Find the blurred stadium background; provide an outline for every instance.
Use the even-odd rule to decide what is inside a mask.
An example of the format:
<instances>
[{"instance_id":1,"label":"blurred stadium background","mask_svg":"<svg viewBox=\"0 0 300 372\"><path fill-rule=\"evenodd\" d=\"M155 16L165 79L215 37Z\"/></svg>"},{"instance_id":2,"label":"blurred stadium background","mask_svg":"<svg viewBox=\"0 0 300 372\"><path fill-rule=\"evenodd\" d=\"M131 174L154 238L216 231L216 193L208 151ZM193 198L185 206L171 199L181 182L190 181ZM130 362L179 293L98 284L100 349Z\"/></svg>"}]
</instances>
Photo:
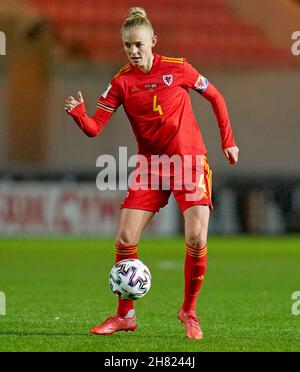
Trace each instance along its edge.
<instances>
[{"instance_id":1,"label":"blurred stadium background","mask_svg":"<svg viewBox=\"0 0 300 372\"><path fill-rule=\"evenodd\" d=\"M81 89L86 99L89 114L94 114L96 101L115 72L128 61L122 50L120 27L127 15L128 7L139 5L145 8L159 38L156 52L170 56L184 56L221 90L227 102L235 135L241 151L240 164L236 167L229 167L222 155L217 124L209 103L192 93L193 106L209 151L209 158L214 174L214 196L215 210L212 216L210 230L212 234L280 234L300 232L300 175L299 160L300 117L299 102L300 80L300 57L292 55L292 33L300 28L300 3L295 0L255 0L249 1L227 0L179 0L141 1L121 0L1 0L0 13L0 30L6 33L7 52L0 60L0 235L114 235L119 213L119 204L125 192L100 192L95 185L96 177L100 170L96 166L96 158L102 154L112 154L118 159L119 146L128 146L128 157L136 153L135 141L124 111L120 108L99 138L91 139L83 135L63 110L64 99ZM172 199L170 204L157 215L147 230L151 235L175 235L182 232L182 219Z\"/></svg>"},{"instance_id":2,"label":"blurred stadium background","mask_svg":"<svg viewBox=\"0 0 300 372\"><path fill-rule=\"evenodd\" d=\"M0 351L196 351L203 350L299 351L299 301L293 304L299 297L299 235L287 236L300 232L300 170L299 163L300 113L299 102L300 80L300 57L292 54L292 34L300 29L300 2L295 0L138 0L0 0L0 31L6 34L7 55L0 55L0 313L0 334ZM183 282L184 240L181 217L174 200L157 215L146 230L147 238L141 244L141 257L151 269L153 280L151 292L136 305L141 326L132 338L136 342L128 342L129 334L119 334L106 339L88 336L90 328L107 317L115 306L115 297L111 295L107 279L113 260L113 240L119 216L119 205L126 191L98 191L95 180L100 170L95 161L101 154L110 154L119 159L119 146L128 146L128 158L136 152L135 141L128 121L121 107L98 139L84 136L63 109L65 98L81 89L85 97L89 114L95 113L97 100L113 75L127 60L122 50L120 28L131 6L145 7L159 38L157 52L164 55L187 58L198 70L218 87L225 97L241 154L238 166L230 168L222 154L217 124L210 105L191 91L194 110L209 151L209 160L214 172L214 209L210 226L208 274L199 299L201 306L200 314L206 337L200 344L185 340L182 327L176 320L176 311L180 305ZM7 310L2 301L5 291Z\"/></svg>"}]
</instances>

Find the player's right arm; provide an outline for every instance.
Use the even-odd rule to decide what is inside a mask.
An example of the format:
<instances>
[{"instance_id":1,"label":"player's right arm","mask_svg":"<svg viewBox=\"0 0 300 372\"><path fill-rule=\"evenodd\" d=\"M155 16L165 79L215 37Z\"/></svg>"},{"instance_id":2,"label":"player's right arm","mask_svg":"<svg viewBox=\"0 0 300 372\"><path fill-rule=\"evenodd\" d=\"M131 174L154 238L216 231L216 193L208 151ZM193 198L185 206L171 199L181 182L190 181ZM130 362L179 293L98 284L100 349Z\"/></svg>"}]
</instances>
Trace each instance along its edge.
<instances>
[{"instance_id":1,"label":"player's right arm","mask_svg":"<svg viewBox=\"0 0 300 372\"><path fill-rule=\"evenodd\" d=\"M72 116L74 120L79 127L87 136L92 137L98 136L102 131L105 127L112 115L117 109L121 103L119 92L115 82L111 80L111 82L100 98L97 104L98 109L95 114L90 118L86 112L84 100L81 92L79 91L77 94L77 100L72 96L68 97L65 103L64 108L67 113Z\"/></svg>"}]
</instances>

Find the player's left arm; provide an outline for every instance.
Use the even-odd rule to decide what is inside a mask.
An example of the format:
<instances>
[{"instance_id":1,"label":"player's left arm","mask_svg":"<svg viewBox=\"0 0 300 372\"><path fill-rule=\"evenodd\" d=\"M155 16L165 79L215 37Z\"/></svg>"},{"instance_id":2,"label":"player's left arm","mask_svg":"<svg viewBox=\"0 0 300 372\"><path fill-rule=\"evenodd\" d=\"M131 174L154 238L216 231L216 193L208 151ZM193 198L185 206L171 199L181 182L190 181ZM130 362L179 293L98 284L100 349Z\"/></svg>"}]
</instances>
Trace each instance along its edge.
<instances>
[{"instance_id":1,"label":"player's left arm","mask_svg":"<svg viewBox=\"0 0 300 372\"><path fill-rule=\"evenodd\" d=\"M235 141L225 100L222 95L212 84L208 82L206 89L200 94L211 103L213 109L217 119L221 137L222 145L223 152L229 163L234 165L238 162L239 150L235 142Z\"/></svg>"},{"instance_id":2,"label":"player's left arm","mask_svg":"<svg viewBox=\"0 0 300 372\"><path fill-rule=\"evenodd\" d=\"M236 144L233 133L227 108L224 98L218 90L203 76L190 64L186 60L184 63L184 85L186 88L190 88L196 91L200 94L211 103L213 109L217 119L221 137L222 147L225 156L230 164L234 164L238 163L239 149Z\"/></svg>"}]
</instances>

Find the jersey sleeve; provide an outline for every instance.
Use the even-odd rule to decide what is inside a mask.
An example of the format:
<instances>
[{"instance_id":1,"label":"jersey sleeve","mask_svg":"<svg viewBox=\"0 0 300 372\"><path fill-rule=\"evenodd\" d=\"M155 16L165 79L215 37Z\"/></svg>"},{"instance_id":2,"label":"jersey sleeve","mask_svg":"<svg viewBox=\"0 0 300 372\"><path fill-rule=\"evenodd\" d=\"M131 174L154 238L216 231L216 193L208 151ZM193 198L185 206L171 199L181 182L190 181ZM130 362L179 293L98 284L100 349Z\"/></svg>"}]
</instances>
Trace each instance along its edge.
<instances>
[{"instance_id":1,"label":"jersey sleeve","mask_svg":"<svg viewBox=\"0 0 300 372\"><path fill-rule=\"evenodd\" d=\"M115 78L113 78L108 85L105 90L102 94L97 103L98 110L99 109L101 109L108 112L112 113L116 112L118 108L121 104L121 100L120 89L117 82Z\"/></svg>"},{"instance_id":2,"label":"jersey sleeve","mask_svg":"<svg viewBox=\"0 0 300 372\"><path fill-rule=\"evenodd\" d=\"M85 104L84 105L84 101L68 113L74 120L78 126L87 136L92 137L98 136L102 132L109 120L112 115L112 113L99 109L96 112L93 117L89 117L86 112Z\"/></svg>"},{"instance_id":3,"label":"jersey sleeve","mask_svg":"<svg viewBox=\"0 0 300 372\"><path fill-rule=\"evenodd\" d=\"M198 92L199 93L204 93L208 87L209 85L209 81L203 76L189 63L185 60L184 63L184 85L186 89L192 89Z\"/></svg>"},{"instance_id":4,"label":"jersey sleeve","mask_svg":"<svg viewBox=\"0 0 300 372\"><path fill-rule=\"evenodd\" d=\"M185 61L184 64L184 84L187 89L193 89L210 102L214 111L218 124L220 132L221 140L223 149L236 146L234 137L228 112L226 104L224 99L220 92L203 76L195 69L192 65Z\"/></svg>"}]
</instances>

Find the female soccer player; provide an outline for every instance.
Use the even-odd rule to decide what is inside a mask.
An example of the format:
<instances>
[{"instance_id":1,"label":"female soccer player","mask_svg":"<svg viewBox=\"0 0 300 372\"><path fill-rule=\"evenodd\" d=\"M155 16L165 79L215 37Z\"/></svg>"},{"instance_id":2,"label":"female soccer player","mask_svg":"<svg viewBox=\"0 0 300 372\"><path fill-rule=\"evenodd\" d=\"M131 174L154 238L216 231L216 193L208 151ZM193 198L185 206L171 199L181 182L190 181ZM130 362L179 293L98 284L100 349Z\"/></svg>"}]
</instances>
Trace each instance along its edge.
<instances>
[{"instance_id":1,"label":"female soccer player","mask_svg":"<svg viewBox=\"0 0 300 372\"><path fill-rule=\"evenodd\" d=\"M68 96L64 107L84 133L91 137L99 135L114 112L122 104L129 119L138 144L138 153L151 161L151 155L177 156L182 160L182 164L173 167L170 173L171 183L170 191L161 187L139 188L130 186L126 197L121 206L120 222L116 238L116 262L129 258L137 258L138 243L143 231L156 212L167 204L171 192L172 192L184 217L185 227L186 253L184 275L185 283L183 303L178 313L178 318L185 326L186 336L191 339L201 339L203 335L196 313L196 301L205 275L207 259L207 235L210 211L212 207L211 194L211 173L206 156L207 152L198 126L194 116L188 91L192 88L211 103L218 122L224 154L230 164L237 164L239 150L235 143L225 102L222 96L214 86L183 58L176 58L160 56L152 51L158 40L143 8L131 8L129 18L124 22L121 32L124 49L130 61L113 78L99 100L97 113L91 118L87 115L83 97L79 90L77 99ZM92 333L99 335L111 334L118 331L134 331L137 327L136 316L132 301L119 299L117 314L107 319L99 326L92 329ZM192 179L196 179L196 187L193 191L184 180L182 187L175 187L175 179L183 180L179 170L192 171ZM159 173L160 181L164 177ZM193 159L186 163L185 159Z\"/></svg>"}]
</instances>

